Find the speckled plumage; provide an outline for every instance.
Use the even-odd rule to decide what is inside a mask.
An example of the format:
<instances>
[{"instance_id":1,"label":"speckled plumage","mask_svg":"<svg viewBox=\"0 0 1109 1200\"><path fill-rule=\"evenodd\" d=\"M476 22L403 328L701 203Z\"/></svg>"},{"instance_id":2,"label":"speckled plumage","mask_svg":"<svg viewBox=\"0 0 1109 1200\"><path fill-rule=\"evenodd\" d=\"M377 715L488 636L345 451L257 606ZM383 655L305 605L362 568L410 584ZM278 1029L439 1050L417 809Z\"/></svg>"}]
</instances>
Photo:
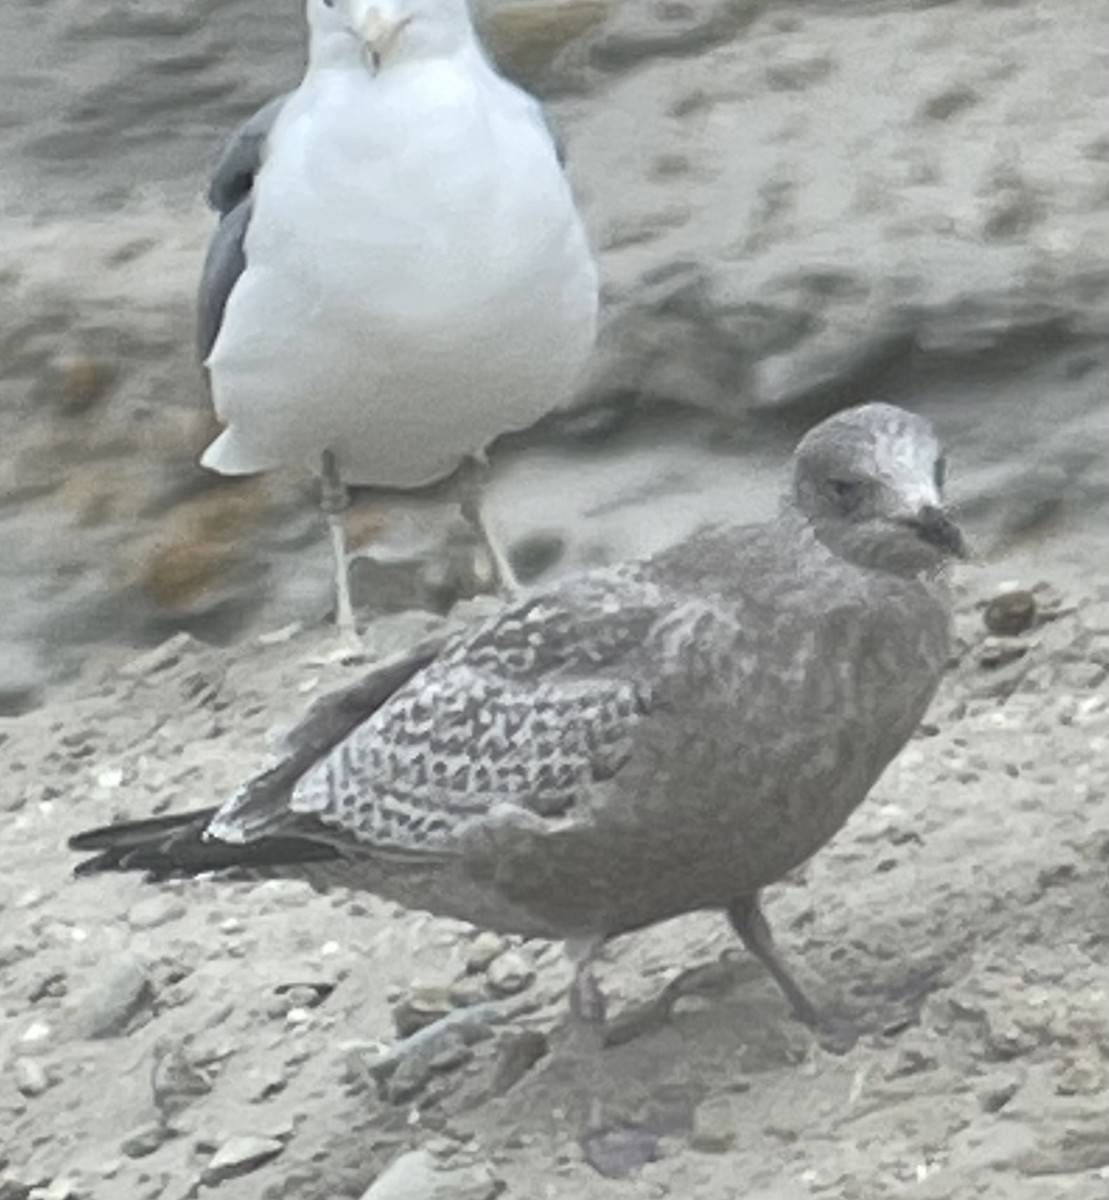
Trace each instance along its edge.
<instances>
[{"instance_id":1,"label":"speckled plumage","mask_svg":"<svg viewBox=\"0 0 1109 1200\"><path fill-rule=\"evenodd\" d=\"M322 703L282 753L215 814L194 819L167 856L164 829L136 855L117 831L97 831L75 844L106 851L89 868L189 869L189 845L224 845L230 864L240 852L256 869L268 838L332 852L325 862L279 859L272 869L377 892L403 903L513 933L599 939L691 910L718 907L736 911L834 836L916 728L938 686L947 659L950 614L942 563L961 541L940 507L940 448L926 422L887 405L869 405L831 419L808 435L795 457L793 482L779 518L764 525L712 529L650 559L580 575L506 607L486 623L385 668L343 697Z\"/></svg>"}]
</instances>

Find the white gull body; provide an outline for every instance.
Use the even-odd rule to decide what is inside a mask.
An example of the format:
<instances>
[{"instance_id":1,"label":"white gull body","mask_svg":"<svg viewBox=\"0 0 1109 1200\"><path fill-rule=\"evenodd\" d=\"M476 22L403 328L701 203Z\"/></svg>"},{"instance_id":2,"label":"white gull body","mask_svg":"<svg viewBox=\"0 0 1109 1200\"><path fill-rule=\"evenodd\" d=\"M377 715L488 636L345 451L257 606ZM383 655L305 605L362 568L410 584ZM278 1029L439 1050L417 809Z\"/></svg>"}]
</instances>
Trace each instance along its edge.
<instances>
[{"instance_id":1,"label":"white gull body","mask_svg":"<svg viewBox=\"0 0 1109 1200\"><path fill-rule=\"evenodd\" d=\"M570 400L595 340L598 277L573 197L537 104L490 68L471 32L449 54L386 61L376 73L365 56L321 54L317 14L312 59L301 86L283 105L265 146L244 243L246 266L228 298L219 332L207 361L215 408L225 427L201 459L206 467L225 474L246 474L288 464L318 470L323 452L332 451L343 483L413 488L441 478L502 433L525 427Z\"/></svg>"}]
</instances>

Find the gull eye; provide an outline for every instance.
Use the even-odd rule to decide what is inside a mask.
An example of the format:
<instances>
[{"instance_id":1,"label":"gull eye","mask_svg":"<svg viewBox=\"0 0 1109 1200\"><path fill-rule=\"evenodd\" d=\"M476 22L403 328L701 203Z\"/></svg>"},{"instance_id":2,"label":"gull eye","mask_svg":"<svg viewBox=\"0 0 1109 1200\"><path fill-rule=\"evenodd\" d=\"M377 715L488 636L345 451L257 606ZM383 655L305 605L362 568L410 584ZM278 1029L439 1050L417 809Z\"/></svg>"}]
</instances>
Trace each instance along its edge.
<instances>
[{"instance_id":1,"label":"gull eye","mask_svg":"<svg viewBox=\"0 0 1109 1200\"><path fill-rule=\"evenodd\" d=\"M857 507L863 496L864 486L860 480L840 479L830 479L827 484L827 490L836 503L843 511L848 512Z\"/></svg>"},{"instance_id":2,"label":"gull eye","mask_svg":"<svg viewBox=\"0 0 1109 1200\"><path fill-rule=\"evenodd\" d=\"M934 479L937 491L942 492L945 485L946 475L946 457L941 454L936 460L934 468Z\"/></svg>"}]
</instances>

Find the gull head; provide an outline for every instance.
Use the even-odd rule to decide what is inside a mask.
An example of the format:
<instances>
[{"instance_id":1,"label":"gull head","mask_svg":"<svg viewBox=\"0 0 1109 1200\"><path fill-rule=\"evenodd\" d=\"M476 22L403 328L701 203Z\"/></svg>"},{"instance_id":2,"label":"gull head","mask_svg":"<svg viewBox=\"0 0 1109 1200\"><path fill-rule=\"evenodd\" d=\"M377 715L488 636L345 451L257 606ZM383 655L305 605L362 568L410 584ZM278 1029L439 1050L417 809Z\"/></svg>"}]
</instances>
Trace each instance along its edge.
<instances>
[{"instance_id":1,"label":"gull head","mask_svg":"<svg viewBox=\"0 0 1109 1200\"><path fill-rule=\"evenodd\" d=\"M860 566L910 575L934 570L948 559L967 555L963 536L944 505L945 454L930 423L925 418L888 404L872 403L846 410L818 424L803 439L795 452L791 503L806 518L818 539L837 555Z\"/></svg>"},{"instance_id":2,"label":"gull head","mask_svg":"<svg viewBox=\"0 0 1109 1200\"><path fill-rule=\"evenodd\" d=\"M308 19L312 31L314 52L321 53L326 48L329 57L355 52L360 54L376 73L397 62L450 56L472 42L473 31L466 0L308 0Z\"/></svg>"}]
</instances>

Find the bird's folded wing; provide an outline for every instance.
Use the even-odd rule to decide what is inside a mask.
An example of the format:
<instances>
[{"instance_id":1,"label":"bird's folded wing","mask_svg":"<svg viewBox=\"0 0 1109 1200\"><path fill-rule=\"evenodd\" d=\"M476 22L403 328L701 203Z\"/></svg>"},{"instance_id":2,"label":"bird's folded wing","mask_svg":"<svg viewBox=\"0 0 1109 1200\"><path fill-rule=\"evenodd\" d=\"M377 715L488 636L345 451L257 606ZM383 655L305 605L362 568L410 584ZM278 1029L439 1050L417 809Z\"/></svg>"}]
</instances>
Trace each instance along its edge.
<instances>
[{"instance_id":1,"label":"bird's folded wing","mask_svg":"<svg viewBox=\"0 0 1109 1200\"><path fill-rule=\"evenodd\" d=\"M246 266L244 245L251 216L254 180L264 160L267 138L288 96L280 95L259 109L230 136L215 167L208 191L208 200L221 217L209 245L199 285L197 303L197 348L199 361L205 364L220 330L228 298Z\"/></svg>"},{"instance_id":2,"label":"bird's folded wing","mask_svg":"<svg viewBox=\"0 0 1109 1200\"><path fill-rule=\"evenodd\" d=\"M232 133L225 144L211 178L207 194L210 205L221 215L229 213L248 197L265 154L265 146L270 132L283 106L288 98L288 94L282 94L266 103Z\"/></svg>"},{"instance_id":3,"label":"bird's folded wing","mask_svg":"<svg viewBox=\"0 0 1109 1200\"><path fill-rule=\"evenodd\" d=\"M412 648L381 663L355 682L317 698L298 722L283 737L273 756L239 788L233 797L219 810L214 832L229 841L247 841L255 832L268 833L276 815L288 812L288 798L294 784L421 669L431 662L451 637L445 633L425 639Z\"/></svg>"},{"instance_id":4,"label":"bird's folded wing","mask_svg":"<svg viewBox=\"0 0 1109 1200\"><path fill-rule=\"evenodd\" d=\"M513 815L550 824L588 819L602 784L616 775L632 758L643 729L661 709L714 685L712 657L702 647L734 634L734 625L710 605L696 599L668 597L652 584L625 576L617 588L592 579L510 608L493 621L452 644L320 760L295 786L285 816L314 817L353 849L404 857L452 855L473 823ZM695 637L702 648L694 658L682 655Z\"/></svg>"},{"instance_id":5,"label":"bird's folded wing","mask_svg":"<svg viewBox=\"0 0 1109 1200\"><path fill-rule=\"evenodd\" d=\"M221 328L228 298L246 267L244 244L252 209L252 199L248 194L238 205L222 217L210 240L201 275L197 298L196 342L198 359L202 365L206 363Z\"/></svg>"}]
</instances>

